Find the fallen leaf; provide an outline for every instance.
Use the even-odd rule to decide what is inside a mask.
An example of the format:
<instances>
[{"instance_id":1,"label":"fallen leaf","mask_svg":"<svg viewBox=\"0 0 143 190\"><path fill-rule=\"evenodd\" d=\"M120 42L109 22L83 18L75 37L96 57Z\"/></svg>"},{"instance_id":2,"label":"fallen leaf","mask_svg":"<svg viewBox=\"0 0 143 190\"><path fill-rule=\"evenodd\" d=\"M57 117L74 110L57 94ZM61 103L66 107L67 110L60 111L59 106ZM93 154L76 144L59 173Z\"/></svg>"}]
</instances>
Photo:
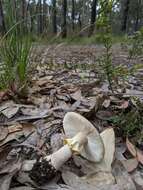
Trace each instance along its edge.
<instances>
[{"instance_id":1,"label":"fallen leaf","mask_svg":"<svg viewBox=\"0 0 143 190\"><path fill-rule=\"evenodd\" d=\"M123 160L121 161L127 171L127 172L131 172L136 169L138 165L138 161L135 159L130 159L126 160Z\"/></svg>"},{"instance_id":2,"label":"fallen leaf","mask_svg":"<svg viewBox=\"0 0 143 190\"><path fill-rule=\"evenodd\" d=\"M17 114L19 110L19 106L18 106L12 101L8 101L4 103L0 108L0 112L9 119L16 115Z\"/></svg>"},{"instance_id":3,"label":"fallen leaf","mask_svg":"<svg viewBox=\"0 0 143 190\"><path fill-rule=\"evenodd\" d=\"M69 95L73 98L71 99L73 99L77 101L77 100L81 100L82 98L81 90L78 90L74 93Z\"/></svg>"},{"instance_id":4,"label":"fallen leaf","mask_svg":"<svg viewBox=\"0 0 143 190\"><path fill-rule=\"evenodd\" d=\"M0 102L7 96L8 92L7 90L3 91L0 91Z\"/></svg>"},{"instance_id":5,"label":"fallen leaf","mask_svg":"<svg viewBox=\"0 0 143 190\"><path fill-rule=\"evenodd\" d=\"M138 148L137 151L137 158L140 163L143 164L143 152L141 152Z\"/></svg>"},{"instance_id":6,"label":"fallen leaf","mask_svg":"<svg viewBox=\"0 0 143 190\"><path fill-rule=\"evenodd\" d=\"M141 174L142 173L138 171L134 171L132 175L131 175L134 182L136 184L137 190L142 190L143 188L143 178Z\"/></svg>"},{"instance_id":7,"label":"fallen leaf","mask_svg":"<svg viewBox=\"0 0 143 190\"><path fill-rule=\"evenodd\" d=\"M0 141L4 140L4 138L5 140L8 134L8 128L6 127L0 127Z\"/></svg>"},{"instance_id":8,"label":"fallen leaf","mask_svg":"<svg viewBox=\"0 0 143 190\"><path fill-rule=\"evenodd\" d=\"M106 101L105 99L102 105L103 107L108 108L110 106L111 100L110 99L106 99Z\"/></svg>"},{"instance_id":9,"label":"fallen leaf","mask_svg":"<svg viewBox=\"0 0 143 190\"><path fill-rule=\"evenodd\" d=\"M22 187L10 188L10 190L36 190L36 189L31 187L25 186L20 186Z\"/></svg>"},{"instance_id":10,"label":"fallen leaf","mask_svg":"<svg viewBox=\"0 0 143 190\"><path fill-rule=\"evenodd\" d=\"M83 176L85 177L79 177L73 173L68 171L64 171L63 173L62 171L62 177L64 181L68 186L74 188L72 189L81 190L108 190L106 189L115 190L122 190L119 186L111 184L109 185L106 180L104 182L104 173L102 176L102 174L96 178L96 174L93 174L94 177L90 176L90 177ZM109 179L108 177L110 176L106 177ZM107 175L106 173L105 175ZM113 181L112 182L113 184Z\"/></svg>"},{"instance_id":11,"label":"fallen leaf","mask_svg":"<svg viewBox=\"0 0 143 190\"><path fill-rule=\"evenodd\" d=\"M128 137L126 140L126 144L128 149L133 156L142 164L143 164L143 153L129 141Z\"/></svg>"},{"instance_id":12,"label":"fallen leaf","mask_svg":"<svg viewBox=\"0 0 143 190\"><path fill-rule=\"evenodd\" d=\"M7 161L7 163L2 167L4 168L0 170L0 175L5 174L11 173L15 171L19 171L22 165L22 164L20 160L16 161L18 160L9 160L11 161Z\"/></svg>"},{"instance_id":13,"label":"fallen leaf","mask_svg":"<svg viewBox=\"0 0 143 190\"><path fill-rule=\"evenodd\" d=\"M0 147L8 143L9 143L9 142L14 140L19 141L19 138L23 136L23 131L17 131L19 132L12 133L7 136L7 138L6 138L2 141L0 143Z\"/></svg>"},{"instance_id":14,"label":"fallen leaf","mask_svg":"<svg viewBox=\"0 0 143 190\"><path fill-rule=\"evenodd\" d=\"M115 179L112 174L111 172L95 172L97 173L93 173L89 175L82 177L80 178L83 180L88 184L91 184L89 185L100 187L104 185L104 186L108 185L112 185L115 184Z\"/></svg>"},{"instance_id":15,"label":"fallen leaf","mask_svg":"<svg viewBox=\"0 0 143 190\"><path fill-rule=\"evenodd\" d=\"M105 121L109 120L109 118L113 116L113 113L109 111L99 111L96 113L96 117L101 120L105 120Z\"/></svg>"},{"instance_id":16,"label":"fallen leaf","mask_svg":"<svg viewBox=\"0 0 143 190\"><path fill-rule=\"evenodd\" d=\"M9 174L4 176L0 178L0 190L9 190L12 178L15 174L17 171L13 171L15 172L9 173Z\"/></svg>"},{"instance_id":17,"label":"fallen leaf","mask_svg":"<svg viewBox=\"0 0 143 190\"><path fill-rule=\"evenodd\" d=\"M9 134L12 133L19 131L21 131L23 129L21 124L17 123L18 124L15 124L11 126L8 127L8 132Z\"/></svg>"},{"instance_id":18,"label":"fallen leaf","mask_svg":"<svg viewBox=\"0 0 143 190\"><path fill-rule=\"evenodd\" d=\"M122 190L136 190L135 184L134 183L132 179L124 167L120 161L115 161L114 164L113 169L113 173L115 177L116 181L117 184L122 187Z\"/></svg>"},{"instance_id":19,"label":"fallen leaf","mask_svg":"<svg viewBox=\"0 0 143 190\"><path fill-rule=\"evenodd\" d=\"M119 106L116 107L119 109L127 109L129 106L129 101L125 101Z\"/></svg>"},{"instance_id":20,"label":"fallen leaf","mask_svg":"<svg viewBox=\"0 0 143 190\"><path fill-rule=\"evenodd\" d=\"M128 149L133 156L136 157L137 157L137 153L136 148L129 140L127 137L126 142L126 144Z\"/></svg>"},{"instance_id":21,"label":"fallen leaf","mask_svg":"<svg viewBox=\"0 0 143 190\"><path fill-rule=\"evenodd\" d=\"M126 148L126 144L124 143L125 144L121 143L119 143L116 145L115 154L115 158L118 160L123 161L121 160L126 160L126 159L123 154L124 152L125 154Z\"/></svg>"},{"instance_id":22,"label":"fallen leaf","mask_svg":"<svg viewBox=\"0 0 143 190\"><path fill-rule=\"evenodd\" d=\"M19 117L14 120L15 122L26 121L34 120L39 119L45 118L49 116L50 114L51 116L51 112L50 112L46 110L41 113L37 115L33 116L23 116Z\"/></svg>"}]
</instances>

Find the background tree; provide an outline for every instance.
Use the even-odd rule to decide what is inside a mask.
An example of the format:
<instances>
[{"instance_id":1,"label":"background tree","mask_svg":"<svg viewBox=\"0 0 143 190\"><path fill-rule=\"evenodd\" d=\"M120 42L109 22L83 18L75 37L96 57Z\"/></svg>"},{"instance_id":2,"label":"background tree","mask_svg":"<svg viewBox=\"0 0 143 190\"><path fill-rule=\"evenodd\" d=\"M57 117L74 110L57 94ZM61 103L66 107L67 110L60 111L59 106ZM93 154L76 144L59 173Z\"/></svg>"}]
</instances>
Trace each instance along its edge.
<instances>
[{"instance_id":1,"label":"background tree","mask_svg":"<svg viewBox=\"0 0 143 190\"><path fill-rule=\"evenodd\" d=\"M93 34L95 26L96 19L97 13L97 6L98 0L93 0L92 4L91 13L91 18L89 30L89 36L91 36Z\"/></svg>"},{"instance_id":2,"label":"background tree","mask_svg":"<svg viewBox=\"0 0 143 190\"><path fill-rule=\"evenodd\" d=\"M42 34L43 37L47 37L52 35L56 35L58 31L61 31L61 35L63 38L68 37L77 33L80 33L80 36L90 36L94 35L94 29L96 25L96 21L100 14L100 2L102 1L106 4L106 0L73 0L69 1L65 0L14 0L0 0L0 30L1 34L2 34L12 26L16 22L24 19L23 26L21 26L23 29L23 33L26 33L26 31L31 31L33 35ZM114 35L119 35L127 33L131 34L135 31L138 31L143 25L143 0L116 0L116 5L114 5L112 13L110 16L111 24ZM15 22L11 21L15 19ZM98 29L97 32L98 35Z\"/></svg>"},{"instance_id":3,"label":"background tree","mask_svg":"<svg viewBox=\"0 0 143 190\"><path fill-rule=\"evenodd\" d=\"M56 5L57 1L56 0L52 0L52 28L53 34L57 34L57 14Z\"/></svg>"},{"instance_id":4,"label":"background tree","mask_svg":"<svg viewBox=\"0 0 143 190\"><path fill-rule=\"evenodd\" d=\"M127 24L129 13L130 4L130 0L124 0L123 5L123 10L124 8L123 13L122 24L121 28L122 32L126 32L127 28Z\"/></svg>"},{"instance_id":5,"label":"background tree","mask_svg":"<svg viewBox=\"0 0 143 190\"><path fill-rule=\"evenodd\" d=\"M43 13L42 4L42 0L38 0L37 8L38 12L37 10L38 18L38 26L37 24L38 28L38 34L42 34L43 32Z\"/></svg>"},{"instance_id":6,"label":"background tree","mask_svg":"<svg viewBox=\"0 0 143 190\"><path fill-rule=\"evenodd\" d=\"M72 28L73 32L75 28L74 21L75 23L75 0L72 0Z\"/></svg>"},{"instance_id":7,"label":"background tree","mask_svg":"<svg viewBox=\"0 0 143 190\"><path fill-rule=\"evenodd\" d=\"M2 0L0 0L0 34L4 34L6 32L6 28L5 23L3 11Z\"/></svg>"},{"instance_id":8,"label":"background tree","mask_svg":"<svg viewBox=\"0 0 143 190\"><path fill-rule=\"evenodd\" d=\"M66 20L67 12L67 0L62 0L62 18L61 31L61 36L62 38L66 38L67 36L67 18Z\"/></svg>"}]
</instances>

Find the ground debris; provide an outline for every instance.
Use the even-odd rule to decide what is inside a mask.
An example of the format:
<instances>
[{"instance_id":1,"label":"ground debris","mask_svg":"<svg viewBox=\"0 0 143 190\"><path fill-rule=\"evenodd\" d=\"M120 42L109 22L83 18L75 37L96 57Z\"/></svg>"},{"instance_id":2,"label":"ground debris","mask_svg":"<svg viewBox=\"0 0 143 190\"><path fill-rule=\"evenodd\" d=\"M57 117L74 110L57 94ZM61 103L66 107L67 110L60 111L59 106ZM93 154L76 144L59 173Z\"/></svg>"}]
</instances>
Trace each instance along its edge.
<instances>
[{"instance_id":1,"label":"ground debris","mask_svg":"<svg viewBox=\"0 0 143 190\"><path fill-rule=\"evenodd\" d=\"M73 58L73 54L78 57L74 60L74 64L79 64L84 65L85 63L90 65L93 61L85 52L87 51L89 55L93 49L88 47L84 48L78 46L80 53L75 52L77 47L70 47L66 49L62 48L65 54L60 52L54 54L55 64L60 63L61 68L50 69L48 64L37 64L36 70L33 76L28 90L28 94L26 98L18 101L13 97L11 101L7 92L0 92L0 190L30 190L39 189L48 190L52 189L63 190L85 190L83 189L96 190L136 190L141 190L143 186L142 172L141 166L143 163L143 146L141 134L143 134L142 123L142 113L143 109L142 102L143 97L142 88L143 84L140 80L140 85L135 85L137 81L135 78L130 78L126 84L127 88L125 93L121 93L123 88L119 89L119 93L114 94L109 90L107 81L103 81L99 80L99 73L90 69L76 68L72 67L71 63ZM75 155L66 163L53 181L48 184L41 184L38 186L29 176L29 172L22 172L22 166L25 161L36 160L46 155L49 155L62 147L65 134L63 127L63 119L66 113L71 111L81 114L89 120L97 129L101 133L105 130L115 129L116 137L116 147L109 147L108 140L105 143L107 152L111 152L109 160L108 158L109 167L106 166L106 161L101 167L96 167L86 160ZM45 56L41 62L46 63L51 58L48 56L46 60ZM114 56L114 61L118 63L118 58ZM129 134L126 143L125 140L126 134ZM63 68L63 64L67 64L67 68ZM110 163L115 159L114 166ZM115 150L115 157L112 156ZM102 170L106 168L106 171L100 171ZM137 78L139 81L139 74ZM57 56L60 55L61 59Z\"/></svg>"}]
</instances>

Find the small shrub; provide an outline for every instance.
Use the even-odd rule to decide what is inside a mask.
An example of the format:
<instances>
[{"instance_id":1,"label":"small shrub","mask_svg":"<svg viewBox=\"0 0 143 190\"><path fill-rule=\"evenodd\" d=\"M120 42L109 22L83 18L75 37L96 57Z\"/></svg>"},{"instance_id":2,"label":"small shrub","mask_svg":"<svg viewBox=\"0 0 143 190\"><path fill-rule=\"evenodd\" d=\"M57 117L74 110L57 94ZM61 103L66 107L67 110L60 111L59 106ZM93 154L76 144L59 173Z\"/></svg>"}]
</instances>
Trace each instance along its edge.
<instances>
[{"instance_id":1,"label":"small shrub","mask_svg":"<svg viewBox=\"0 0 143 190\"><path fill-rule=\"evenodd\" d=\"M113 93L114 90L113 87L114 80L115 82L114 67L112 61L112 31L111 27L110 14L111 16L113 6L116 1L117 0L114 0L109 2L101 1L100 2L100 12L101 12L97 21L97 28L99 32L98 39L98 41L102 43L105 49L105 53L98 59L99 65L103 71L107 79L109 84L109 87Z\"/></svg>"},{"instance_id":2,"label":"small shrub","mask_svg":"<svg viewBox=\"0 0 143 190\"><path fill-rule=\"evenodd\" d=\"M135 58L141 55L143 55L143 28L141 28L139 32L138 30L133 36L129 37L129 55L130 59L133 58Z\"/></svg>"}]
</instances>

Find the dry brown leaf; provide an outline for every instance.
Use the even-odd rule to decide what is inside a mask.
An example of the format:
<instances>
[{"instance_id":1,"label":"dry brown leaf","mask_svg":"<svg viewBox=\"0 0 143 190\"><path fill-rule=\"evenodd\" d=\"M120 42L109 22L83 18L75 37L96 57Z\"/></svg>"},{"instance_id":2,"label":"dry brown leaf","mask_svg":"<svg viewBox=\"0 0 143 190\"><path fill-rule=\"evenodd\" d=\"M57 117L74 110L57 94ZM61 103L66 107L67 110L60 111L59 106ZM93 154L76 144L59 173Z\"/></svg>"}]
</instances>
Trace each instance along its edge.
<instances>
[{"instance_id":1,"label":"dry brown leaf","mask_svg":"<svg viewBox=\"0 0 143 190\"><path fill-rule=\"evenodd\" d=\"M121 161L125 168L128 172L131 172L137 168L138 164L138 163L137 159L131 159L127 160L123 160Z\"/></svg>"},{"instance_id":2,"label":"dry brown leaf","mask_svg":"<svg viewBox=\"0 0 143 190\"><path fill-rule=\"evenodd\" d=\"M142 164L143 164L143 153L130 142L128 138L126 140L126 144L128 149L133 156Z\"/></svg>"},{"instance_id":3,"label":"dry brown leaf","mask_svg":"<svg viewBox=\"0 0 143 190\"><path fill-rule=\"evenodd\" d=\"M6 95L7 97L8 91L6 90L4 91L0 91L0 103L4 98L5 100Z\"/></svg>"},{"instance_id":4,"label":"dry brown leaf","mask_svg":"<svg viewBox=\"0 0 143 190\"><path fill-rule=\"evenodd\" d=\"M141 152L138 148L137 151L137 158L140 163L143 164L143 152Z\"/></svg>"},{"instance_id":5,"label":"dry brown leaf","mask_svg":"<svg viewBox=\"0 0 143 190\"><path fill-rule=\"evenodd\" d=\"M19 131L21 131L23 128L21 124L17 123L18 124L15 124L11 126L8 127L8 132L9 134L12 133Z\"/></svg>"},{"instance_id":6,"label":"dry brown leaf","mask_svg":"<svg viewBox=\"0 0 143 190\"><path fill-rule=\"evenodd\" d=\"M8 101L6 102L0 107L1 113L9 119L16 115L17 114L19 110L19 106L12 101Z\"/></svg>"},{"instance_id":7,"label":"dry brown leaf","mask_svg":"<svg viewBox=\"0 0 143 190\"><path fill-rule=\"evenodd\" d=\"M0 127L0 141L4 140L6 138L8 134L8 128L6 127Z\"/></svg>"},{"instance_id":8,"label":"dry brown leaf","mask_svg":"<svg viewBox=\"0 0 143 190\"><path fill-rule=\"evenodd\" d=\"M125 101L119 106L116 107L119 109L127 109L129 106L129 101Z\"/></svg>"},{"instance_id":9,"label":"dry brown leaf","mask_svg":"<svg viewBox=\"0 0 143 190\"><path fill-rule=\"evenodd\" d=\"M113 173L115 177L116 181L117 184L122 187L122 190L136 190L136 188L134 182L133 183L132 179L124 167L120 161L115 161L114 164L113 169Z\"/></svg>"},{"instance_id":10,"label":"dry brown leaf","mask_svg":"<svg viewBox=\"0 0 143 190\"><path fill-rule=\"evenodd\" d=\"M136 158L137 157L137 153L136 148L129 140L127 137L126 142L126 144L128 149L132 155Z\"/></svg>"},{"instance_id":11,"label":"dry brown leaf","mask_svg":"<svg viewBox=\"0 0 143 190\"><path fill-rule=\"evenodd\" d=\"M23 123L22 125L22 129L25 137L26 137L32 133L32 132L36 131L36 128L33 124L29 123Z\"/></svg>"},{"instance_id":12,"label":"dry brown leaf","mask_svg":"<svg viewBox=\"0 0 143 190\"><path fill-rule=\"evenodd\" d=\"M113 116L113 113L109 111L99 111L96 113L96 117L101 120L105 120L105 121L109 119L109 117Z\"/></svg>"},{"instance_id":13,"label":"dry brown leaf","mask_svg":"<svg viewBox=\"0 0 143 190\"><path fill-rule=\"evenodd\" d=\"M73 98L73 99L77 101L77 100L81 100L82 98L81 90L78 90L74 93L69 95Z\"/></svg>"},{"instance_id":14,"label":"dry brown leaf","mask_svg":"<svg viewBox=\"0 0 143 190\"><path fill-rule=\"evenodd\" d=\"M0 146L2 146L6 144L11 141L16 140L16 141L20 139L19 138L23 136L23 131L18 131L14 133L10 133L7 137L8 138L6 138L2 141L0 142Z\"/></svg>"}]
</instances>

